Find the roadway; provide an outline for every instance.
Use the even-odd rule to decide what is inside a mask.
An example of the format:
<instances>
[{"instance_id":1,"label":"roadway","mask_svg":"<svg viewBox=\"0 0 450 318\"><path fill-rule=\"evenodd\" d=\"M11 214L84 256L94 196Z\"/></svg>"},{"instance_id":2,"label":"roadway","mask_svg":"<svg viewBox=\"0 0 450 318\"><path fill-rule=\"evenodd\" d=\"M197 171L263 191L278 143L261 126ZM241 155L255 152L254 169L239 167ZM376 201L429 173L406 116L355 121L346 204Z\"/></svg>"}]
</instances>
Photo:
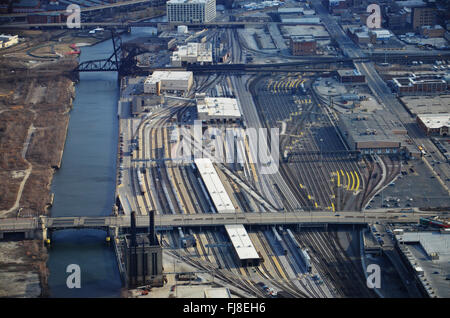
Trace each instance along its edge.
<instances>
[{"instance_id":1,"label":"roadway","mask_svg":"<svg viewBox=\"0 0 450 318\"><path fill-rule=\"evenodd\" d=\"M379 209L362 213L356 211L335 213L330 211L317 211L313 212L295 211L281 212L227 213L177 214L165 214L155 215L155 226L162 228L169 228L181 226L219 226L227 224L261 225L280 224L360 224L373 223L376 221L394 223L417 223L420 217L425 217L435 216L438 212L428 212L418 211L406 213L398 209ZM0 224L0 232L16 232L39 229L43 221L45 227L52 229L89 228L122 227L130 227L130 217L123 215L119 216L93 217L61 217L19 218L2 218ZM136 218L137 227L149 227L149 216L144 216L138 215Z\"/></svg>"},{"instance_id":2,"label":"roadway","mask_svg":"<svg viewBox=\"0 0 450 318\"><path fill-rule=\"evenodd\" d=\"M105 5L101 5L81 8L81 13L107 9L118 7L133 5L149 2L152 2L152 0L131 0L129 1L125 1L113 3ZM42 11L32 12L20 13L2 14L1 17L4 18L9 18L26 17L31 14L40 14L44 13L59 14L67 14L66 10L58 10L56 11ZM65 22L64 25L66 25Z\"/></svg>"}]
</instances>

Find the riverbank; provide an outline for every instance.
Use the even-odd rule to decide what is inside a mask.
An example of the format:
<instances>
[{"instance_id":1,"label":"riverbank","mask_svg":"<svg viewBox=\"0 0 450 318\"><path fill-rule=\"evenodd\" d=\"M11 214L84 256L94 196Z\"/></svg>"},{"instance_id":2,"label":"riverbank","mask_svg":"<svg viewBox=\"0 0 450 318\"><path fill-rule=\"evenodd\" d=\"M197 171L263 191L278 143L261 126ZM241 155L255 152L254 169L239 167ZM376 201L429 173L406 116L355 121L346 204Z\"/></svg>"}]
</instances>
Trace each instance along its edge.
<instances>
[{"instance_id":1,"label":"riverbank","mask_svg":"<svg viewBox=\"0 0 450 318\"><path fill-rule=\"evenodd\" d=\"M34 241L18 241L0 242L0 298L5 297L28 298L33 297L48 297L48 272L46 268L46 264L48 256L44 246L40 241L32 240Z\"/></svg>"},{"instance_id":2,"label":"riverbank","mask_svg":"<svg viewBox=\"0 0 450 318\"><path fill-rule=\"evenodd\" d=\"M77 64L75 56L64 56L64 52L70 50L69 44L78 38L67 32L47 33L32 31L21 33L24 39L19 45L1 51L0 58L0 176L0 217L25 217L43 215L49 215L54 197L50 190L55 170L60 169L69 124L70 114L75 96L75 86L70 74ZM48 259L47 249L41 241L20 241L20 237L5 238L12 241L0 241L0 297L49 297L48 279L49 273L46 263ZM26 54L31 50L45 55L45 48L53 50L56 58L52 60L46 59L36 60L36 55ZM105 40L106 36L89 40L90 45ZM54 41L58 39L58 46L53 46ZM32 50L36 46L40 50Z\"/></svg>"}]
</instances>

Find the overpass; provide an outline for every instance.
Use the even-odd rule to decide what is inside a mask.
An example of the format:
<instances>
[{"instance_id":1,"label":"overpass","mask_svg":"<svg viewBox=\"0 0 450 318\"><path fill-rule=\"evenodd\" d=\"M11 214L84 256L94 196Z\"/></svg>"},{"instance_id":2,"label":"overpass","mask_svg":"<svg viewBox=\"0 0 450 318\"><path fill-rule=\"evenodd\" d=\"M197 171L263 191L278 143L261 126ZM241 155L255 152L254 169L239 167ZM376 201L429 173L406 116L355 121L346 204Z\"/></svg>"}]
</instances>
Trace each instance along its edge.
<instances>
[{"instance_id":1,"label":"overpass","mask_svg":"<svg viewBox=\"0 0 450 318\"><path fill-rule=\"evenodd\" d=\"M89 12L114 8L119 7L134 5L142 4L147 2L151 2L153 0L128 0L130 1L125 1L96 6L86 7L81 8L81 13L85 12ZM68 13L64 10L57 10L53 11L38 11L34 12L16 13L2 14L1 17L4 18L14 18L25 17L31 14L43 14L47 13L52 14L64 14Z\"/></svg>"},{"instance_id":2,"label":"overpass","mask_svg":"<svg viewBox=\"0 0 450 318\"><path fill-rule=\"evenodd\" d=\"M356 224L365 224L369 222L382 221L397 223L417 223L421 216L435 215L437 212L414 212L406 213L399 210L380 211L352 212L344 212L334 213L329 211L297 212L265 212L243 213L197 214L164 214L155 216L155 226L161 229L169 229L173 227L192 227L221 226L227 224L260 225L295 224L308 226L333 224L337 225ZM5 233L24 233L26 238L41 238L46 239L48 232L67 229L97 229L109 231L113 228L116 232L121 228L130 228L130 216L120 216L90 217L46 217L42 216L31 218L8 218L0 219L0 238L3 238ZM148 216L136 216L136 226L143 228L148 227Z\"/></svg>"},{"instance_id":3,"label":"overpass","mask_svg":"<svg viewBox=\"0 0 450 318\"><path fill-rule=\"evenodd\" d=\"M160 21L161 22L153 21L130 21L120 22L122 21L108 22L103 21L95 22L85 22L81 21L81 28L86 27L114 27L118 28L141 27L156 27L159 25L170 25L174 26L181 25L186 25L192 28L243 28L247 26L260 26L267 25L267 23L257 22L232 22L224 21L210 22L196 23L170 22ZM33 23L31 24L20 22L11 23L0 25L0 28L59 28L68 26L65 22L61 23ZM25 17L31 13L26 13L22 14L1 15L2 19L9 16L17 15L17 17ZM98 10L100 6L96 7L86 8L81 9L81 12L97 9ZM281 24L281 22L270 22L274 24ZM139 0L137 1L145 2L150 0ZM54 13L59 11L51 11L50 13ZM36 12L44 14L47 12ZM119 3L125 3L124 1ZM66 13L64 11L60 13Z\"/></svg>"}]
</instances>

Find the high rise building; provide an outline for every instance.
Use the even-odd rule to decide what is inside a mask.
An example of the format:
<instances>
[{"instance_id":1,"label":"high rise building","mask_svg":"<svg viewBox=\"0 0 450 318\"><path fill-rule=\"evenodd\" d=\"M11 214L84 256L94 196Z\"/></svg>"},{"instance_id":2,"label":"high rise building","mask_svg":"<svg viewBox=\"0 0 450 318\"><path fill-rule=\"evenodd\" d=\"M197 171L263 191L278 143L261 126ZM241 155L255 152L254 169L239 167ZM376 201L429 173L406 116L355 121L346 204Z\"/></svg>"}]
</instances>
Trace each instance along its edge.
<instances>
[{"instance_id":1,"label":"high rise building","mask_svg":"<svg viewBox=\"0 0 450 318\"><path fill-rule=\"evenodd\" d=\"M216 0L171 0L166 3L168 21L171 22L194 23L200 23L209 22L215 19L216 15Z\"/></svg>"},{"instance_id":2,"label":"high rise building","mask_svg":"<svg viewBox=\"0 0 450 318\"><path fill-rule=\"evenodd\" d=\"M413 14L412 25L414 30L416 30L422 27L423 26L432 26L436 25L437 19L437 11L435 8L425 7L417 7L413 8Z\"/></svg>"}]
</instances>

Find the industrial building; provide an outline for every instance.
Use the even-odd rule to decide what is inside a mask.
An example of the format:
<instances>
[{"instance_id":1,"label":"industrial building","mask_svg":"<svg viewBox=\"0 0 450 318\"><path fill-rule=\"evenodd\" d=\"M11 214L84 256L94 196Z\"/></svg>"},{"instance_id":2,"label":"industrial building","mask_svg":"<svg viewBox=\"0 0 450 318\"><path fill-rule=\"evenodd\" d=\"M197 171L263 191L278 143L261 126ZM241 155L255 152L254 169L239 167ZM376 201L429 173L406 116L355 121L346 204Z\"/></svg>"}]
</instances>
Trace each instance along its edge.
<instances>
[{"instance_id":1,"label":"industrial building","mask_svg":"<svg viewBox=\"0 0 450 318\"><path fill-rule=\"evenodd\" d=\"M120 250L122 255L122 259L125 270L124 274L127 282L127 286L132 288L134 287L148 285L158 287L163 286L164 282L163 278L162 257L162 249L157 239L154 226L154 211L150 211L149 224L149 234L136 234L136 221L135 212L131 212L131 234L124 236L120 246Z\"/></svg>"},{"instance_id":2,"label":"industrial building","mask_svg":"<svg viewBox=\"0 0 450 318\"><path fill-rule=\"evenodd\" d=\"M377 113L359 114L354 113L350 114L340 114L339 129L346 140L349 147L353 150L361 151L362 154L396 154L400 152L401 146L401 140L400 135L406 135L406 130L400 123L390 120L393 116L384 112L375 112Z\"/></svg>"},{"instance_id":3,"label":"industrial building","mask_svg":"<svg viewBox=\"0 0 450 318\"><path fill-rule=\"evenodd\" d=\"M450 123L450 113L445 113L443 114L419 114L416 118L418 125L424 130L427 135L435 135L448 136L449 129Z\"/></svg>"},{"instance_id":4,"label":"industrial building","mask_svg":"<svg viewBox=\"0 0 450 318\"><path fill-rule=\"evenodd\" d=\"M170 59L172 66L177 67L184 66L188 64L198 64L203 65L212 63L212 47L211 43L188 43L187 45L179 46L177 51L174 51Z\"/></svg>"},{"instance_id":5,"label":"industrial building","mask_svg":"<svg viewBox=\"0 0 450 318\"><path fill-rule=\"evenodd\" d=\"M144 112L149 112L160 106L165 101L164 96L160 95L153 94L151 95L137 95L133 96L131 103L131 113L135 116L136 116L143 113Z\"/></svg>"},{"instance_id":6,"label":"industrial building","mask_svg":"<svg viewBox=\"0 0 450 318\"><path fill-rule=\"evenodd\" d=\"M432 96L405 96L401 97L401 101L406 107L410 113L414 115L423 114L435 114L450 113L450 95L434 95Z\"/></svg>"},{"instance_id":7,"label":"industrial building","mask_svg":"<svg viewBox=\"0 0 450 318\"><path fill-rule=\"evenodd\" d=\"M358 70L354 69L352 70L337 70L336 73L337 71L338 80L342 83L365 83L365 76L361 74Z\"/></svg>"},{"instance_id":8,"label":"industrial building","mask_svg":"<svg viewBox=\"0 0 450 318\"><path fill-rule=\"evenodd\" d=\"M209 22L215 19L216 15L216 0L170 0L166 3L168 22L195 23L200 23Z\"/></svg>"},{"instance_id":9,"label":"industrial building","mask_svg":"<svg viewBox=\"0 0 450 318\"><path fill-rule=\"evenodd\" d=\"M171 93L184 94L188 92L191 88L193 84L193 73L189 71L154 71L153 74L147 77L144 83L144 93L149 94L156 94L158 95L165 92Z\"/></svg>"},{"instance_id":10,"label":"industrial building","mask_svg":"<svg viewBox=\"0 0 450 318\"><path fill-rule=\"evenodd\" d=\"M432 297L447 297L450 293L450 285L448 281L450 277L450 249L448 248L450 241L450 231L443 230L439 231L416 231L412 232L406 231L397 232L395 236L397 247L410 273L413 274L416 280L422 288L422 291Z\"/></svg>"},{"instance_id":11,"label":"industrial building","mask_svg":"<svg viewBox=\"0 0 450 318\"><path fill-rule=\"evenodd\" d=\"M394 91L401 94L433 93L437 93L447 91L450 86L450 79L442 75L430 74L425 74L417 75L413 73L406 77L397 77L392 79Z\"/></svg>"},{"instance_id":12,"label":"industrial building","mask_svg":"<svg viewBox=\"0 0 450 318\"><path fill-rule=\"evenodd\" d=\"M389 41L393 36L393 35L389 30L385 29L371 29L370 31L369 29L370 42L372 43L376 43L385 41Z\"/></svg>"},{"instance_id":13,"label":"industrial building","mask_svg":"<svg viewBox=\"0 0 450 318\"><path fill-rule=\"evenodd\" d=\"M434 38L443 37L445 33L445 29L442 26L438 25L430 26L426 25L428 26L422 26L420 29L420 34L425 37L432 38Z\"/></svg>"},{"instance_id":14,"label":"industrial building","mask_svg":"<svg viewBox=\"0 0 450 318\"><path fill-rule=\"evenodd\" d=\"M367 27L368 26L363 26L359 27L349 27L347 30L347 34L355 43L360 44L369 44L370 42L370 38L369 31Z\"/></svg>"},{"instance_id":15,"label":"industrial building","mask_svg":"<svg viewBox=\"0 0 450 318\"><path fill-rule=\"evenodd\" d=\"M290 39L290 46L291 54L295 56L302 55L307 55L316 54L317 42L313 36L292 36Z\"/></svg>"},{"instance_id":16,"label":"industrial building","mask_svg":"<svg viewBox=\"0 0 450 318\"><path fill-rule=\"evenodd\" d=\"M198 119L211 123L218 122L239 122L242 116L236 98L214 97L208 97L204 94L196 94L196 101L197 105Z\"/></svg>"},{"instance_id":17,"label":"industrial building","mask_svg":"<svg viewBox=\"0 0 450 318\"><path fill-rule=\"evenodd\" d=\"M0 48L5 48L9 47L18 43L19 41L18 35L9 35L1 34L0 37Z\"/></svg>"}]
</instances>

